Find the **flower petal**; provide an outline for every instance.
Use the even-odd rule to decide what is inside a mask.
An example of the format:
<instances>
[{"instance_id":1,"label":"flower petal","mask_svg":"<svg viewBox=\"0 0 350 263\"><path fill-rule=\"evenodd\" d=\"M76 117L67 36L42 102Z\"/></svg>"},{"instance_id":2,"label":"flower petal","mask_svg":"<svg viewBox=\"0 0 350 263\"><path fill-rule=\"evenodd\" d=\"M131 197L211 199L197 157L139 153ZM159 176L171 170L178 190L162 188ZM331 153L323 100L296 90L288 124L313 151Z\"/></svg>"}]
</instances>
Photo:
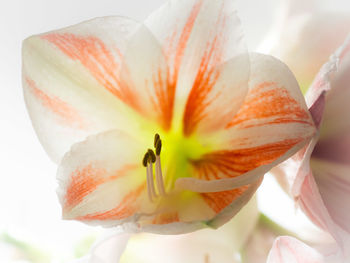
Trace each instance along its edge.
<instances>
[{"instance_id":1,"label":"flower petal","mask_svg":"<svg viewBox=\"0 0 350 263\"><path fill-rule=\"evenodd\" d=\"M23 42L23 82L25 99L33 125L45 149L53 160L57 162L72 144L83 139L88 135L113 128L132 130L133 121L129 121L132 115L132 99L135 94L131 94L129 90L121 89L118 73L122 58L122 54L127 42L127 36L138 24L131 20L119 17L108 17L106 18L99 18L66 28L36 36L32 36Z\"/></svg>"},{"instance_id":2,"label":"flower petal","mask_svg":"<svg viewBox=\"0 0 350 263\"><path fill-rule=\"evenodd\" d=\"M304 262L313 263L320 263L324 262L323 256L317 251L298 240L294 238L286 236L283 236L276 239L270 252L266 263L306 263Z\"/></svg>"},{"instance_id":3,"label":"flower petal","mask_svg":"<svg viewBox=\"0 0 350 263\"><path fill-rule=\"evenodd\" d=\"M333 220L340 226L345 230L350 233L350 228L349 224L350 218L350 204L347 202L341 202L341 200L349 200L350 196L350 180L349 178L350 166L333 162L312 158L311 162L311 166L314 176L325 206L329 212Z\"/></svg>"},{"instance_id":4,"label":"flower petal","mask_svg":"<svg viewBox=\"0 0 350 263\"><path fill-rule=\"evenodd\" d=\"M142 198L147 202L148 198L145 198L146 176L139 176L145 172L142 168L141 162L144 154L142 144L124 133L117 131L110 131L95 136L91 136L85 141L74 145L71 151L66 154L63 159L58 170L59 191L58 192L60 201L63 208L63 217L67 219L79 219L83 221L115 224L115 222L126 219L134 215L136 211L139 211Z\"/></svg>"},{"instance_id":5,"label":"flower petal","mask_svg":"<svg viewBox=\"0 0 350 263\"><path fill-rule=\"evenodd\" d=\"M300 84L303 91L306 91L312 82L315 76L321 67L328 59L329 55L333 53L343 42L349 32L350 19L348 14L336 13L315 13L307 15L297 12L287 20L280 28L280 32L277 38L270 53L285 62L291 69Z\"/></svg>"},{"instance_id":6,"label":"flower petal","mask_svg":"<svg viewBox=\"0 0 350 263\"><path fill-rule=\"evenodd\" d=\"M266 259L274 241L279 234L277 229L270 226L268 222L265 222L264 217L261 213L257 224L255 228L252 232L244 246L241 251L242 258L242 262L249 263L266 263Z\"/></svg>"},{"instance_id":7,"label":"flower petal","mask_svg":"<svg viewBox=\"0 0 350 263\"><path fill-rule=\"evenodd\" d=\"M350 130L350 121L347 113L350 111L350 107L348 101L350 97L350 90L349 86L350 76L350 34L347 40L337 51L333 56L333 60L337 60L337 71L333 75L326 79L331 87L326 96L326 105L323 118L324 120L323 124L320 130L320 141L332 140L341 137L346 138ZM312 87L313 91L310 90L310 96L315 93L316 88ZM332 154L336 154L334 151Z\"/></svg>"},{"instance_id":8,"label":"flower petal","mask_svg":"<svg viewBox=\"0 0 350 263\"><path fill-rule=\"evenodd\" d=\"M114 231L107 236L105 236L100 240L95 243L92 248L87 263L114 263L118 262L127 245L128 241L130 237L130 234L120 232L119 234Z\"/></svg>"},{"instance_id":9,"label":"flower petal","mask_svg":"<svg viewBox=\"0 0 350 263\"><path fill-rule=\"evenodd\" d=\"M197 129L203 132L208 132L225 126L228 114L234 114L238 109L244 98L244 95L247 91L247 82L249 74L249 59L243 42L240 24L233 7L233 1L229 0L212 1L208 0L185 0L175 1L171 0L148 18L145 23L161 43L169 65L170 81L174 88L171 93L177 100L174 105L176 109L174 113L177 120L182 121L182 125L185 135L189 136ZM221 66L231 58L237 58L227 66Z\"/></svg>"},{"instance_id":10,"label":"flower petal","mask_svg":"<svg viewBox=\"0 0 350 263\"><path fill-rule=\"evenodd\" d=\"M273 167L293 154L298 150L313 136L315 129L311 116L308 111L305 102L294 77L287 67L281 62L269 56L252 54L251 59L251 76L249 92L243 105L236 115L226 127L227 133L220 150L205 154L201 159L193 161L194 171L196 178L179 178L176 183L178 188L201 192L221 191L230 189L254 182Z\"/></svg>"},{"instance_id":11,"label":"flower petal","mask_svg":"<svg viewBox=\"0 0 350 263\"><path fill-rule=\"evenodd\" d=\"M152 34L145 26L142 25L137 28L128 41L128 45L123 57L123 61L120 76L122 85L130 89L137 95L134 102L136 109L146 117L159 123L164 130L168 130L171 124L174 96L172 93L173 85L169 81L167 61L159 44Z\"/></svg>"}]
</instances>

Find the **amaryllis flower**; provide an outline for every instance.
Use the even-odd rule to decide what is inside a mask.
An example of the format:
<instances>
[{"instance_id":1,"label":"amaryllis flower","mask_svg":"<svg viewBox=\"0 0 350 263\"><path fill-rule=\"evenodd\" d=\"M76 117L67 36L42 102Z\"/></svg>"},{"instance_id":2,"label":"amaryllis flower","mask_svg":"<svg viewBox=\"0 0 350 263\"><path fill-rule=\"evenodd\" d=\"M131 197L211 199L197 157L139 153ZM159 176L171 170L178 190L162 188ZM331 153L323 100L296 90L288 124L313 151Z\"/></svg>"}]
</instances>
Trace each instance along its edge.
<instances>
[{"instance_id":1,"label":"amaryllis flower","mask_svg":"<svg viewBox=\"0 0 350 263\"><path fill-rule=\"evenodd\" d=\"M63 29L28 38L23 45L23 78L25 98L34 126L43 145L53 160L60 161L58 170L59 196L63 209L63 217L106 226L124 225L147 231L174 233L186 232L208 226L217 227L231 219L251 197L260 183L264 173L299 150L314 133L314 125L294 76L284 64L270 56L246 53L239 22L231 0L179 0L169 2L150 16L143 24L121 17L99 18Z\"/></svg>"}]
</instances>

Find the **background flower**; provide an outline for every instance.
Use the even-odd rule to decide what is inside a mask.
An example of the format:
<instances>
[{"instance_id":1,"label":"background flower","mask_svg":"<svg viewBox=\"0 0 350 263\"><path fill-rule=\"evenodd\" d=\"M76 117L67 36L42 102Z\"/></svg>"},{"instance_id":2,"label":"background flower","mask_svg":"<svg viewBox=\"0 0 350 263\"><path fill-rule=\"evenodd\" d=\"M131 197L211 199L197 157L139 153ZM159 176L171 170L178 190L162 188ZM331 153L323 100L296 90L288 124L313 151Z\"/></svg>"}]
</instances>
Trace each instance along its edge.
<instances>
[{"instance_id":1,"label":"background flower","mask_svg":"<svg viewBox=\"0 0 350 263\"><path fill-rule=\"evenodd\" d=\"M349 70L349 40L345 39L350 32L350 25L349 14L324 14L320 15L317 11L309 9L303 9L301 13L293 14L286 22L287 26L297 19L304 18L295 32L293 48L279 50L276 42L271 52L275 53L286 59L292 66L298 56L299 69L295 69L300 80L309 85L314 68L320 68L306 94L307 102L316 123L319 127L319 133L313 140L308 147L280 166L275 169L276 177L314 223L332 234L338 246L339 251L333 246L333 250L323 247L318 250L331 262L347 260L349 256L347 247L349 246L348 221L347 207L348 203L343 201L348 199L349 190L346 186L348 174L347 167L349 153L345 150L349 147L347 138L350 131L348 125L349 120L347 103L349 90L348 82ZM280 33L279 41L283 42L283 33ZM312 41L318 41L324 39L316 46ZM327 56L330 60L321 66ZM303 74L298 74L301 67ZM322 24L327 24L328 28L323 27ZM308 45L317 47L310 49ZM298 54L306 54L299 57ZM338 42L342 42L340 46Z\"/></svg>"}]
</instances>

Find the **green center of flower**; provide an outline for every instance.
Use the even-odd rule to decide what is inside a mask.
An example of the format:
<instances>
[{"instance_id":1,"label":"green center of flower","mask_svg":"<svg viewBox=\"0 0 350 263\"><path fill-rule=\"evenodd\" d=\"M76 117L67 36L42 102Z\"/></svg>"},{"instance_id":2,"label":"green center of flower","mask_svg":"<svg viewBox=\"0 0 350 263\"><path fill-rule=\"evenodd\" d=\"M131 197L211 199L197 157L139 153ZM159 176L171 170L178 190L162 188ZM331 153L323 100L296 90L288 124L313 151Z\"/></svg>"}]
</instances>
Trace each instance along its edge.
<instances>
[{"instance_id":1,"label":"green center of flower","mask_svg":"<svg viewBox=\"0 0 350 263\"><path fill-rule=\"evenodd\" d=\"M145 154L142 161L143 166L146 167L148 195L151 202L161 196L165 196L172 188L177 178L184 177L188 177L192 175L191 171L192 167L191 162L194 160L198 160L202 155L210 150L210 147L202 145L196 137L185 137L178 133L171 133L165 134L164 139L165 143L164 150L162 153L163 141L157 132L154 137L154 149L148 149ZM165 169L162 171L161 156L165 164Z\"/></svg>"}]
</instances>

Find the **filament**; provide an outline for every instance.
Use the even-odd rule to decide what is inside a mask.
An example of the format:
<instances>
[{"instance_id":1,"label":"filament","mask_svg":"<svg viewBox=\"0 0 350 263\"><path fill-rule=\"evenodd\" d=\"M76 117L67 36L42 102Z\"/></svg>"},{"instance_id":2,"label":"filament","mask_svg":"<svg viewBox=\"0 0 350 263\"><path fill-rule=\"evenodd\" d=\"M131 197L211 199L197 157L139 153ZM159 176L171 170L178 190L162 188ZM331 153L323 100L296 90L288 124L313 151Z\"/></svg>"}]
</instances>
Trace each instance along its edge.
<instances>
[{"instance_id":1,"label":"filament","mask_svg":"<svg viewBox=\"0 0 350 263\"><path fill-rule=\"evenodd\" d=\"M165 189L163 179L162 172L161 168L160 155L156 155L156 160L155 164L156 172L156 180L159 193L162 196L164 196L166 192L165 193Z\"/></svg>"}]
</instances>

